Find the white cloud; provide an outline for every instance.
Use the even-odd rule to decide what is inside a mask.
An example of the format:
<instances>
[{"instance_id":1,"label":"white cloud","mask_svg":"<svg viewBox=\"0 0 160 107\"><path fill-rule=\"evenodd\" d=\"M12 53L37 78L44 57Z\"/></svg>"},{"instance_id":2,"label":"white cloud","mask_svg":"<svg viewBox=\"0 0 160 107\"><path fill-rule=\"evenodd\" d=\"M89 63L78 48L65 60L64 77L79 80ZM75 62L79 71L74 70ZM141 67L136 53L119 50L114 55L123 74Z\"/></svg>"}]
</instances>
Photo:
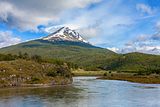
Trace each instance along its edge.
<instances>
[{"instance_id":1,"label":"white cloud","mask_svg":"<svg viewBox=\"0 0 160 107\"><path fill-rule=\"evenodd\" d=\"M16 27L20 29L31 30L37 30L36 26L40 24L44 24L46 23L50 20L52 20L48 17L42 17L44 16L40 17L39 15L39 17L35 15L30 12L26 12L21 10L23 9L18 9L17 7L10 3L6 2L0 2L0 20L2 21L11 27Z\"/></svg>"},{"instance_id":2,"label":"white cloud","mask_svg":"<svg viewBox=\"0 0 160 107\"><path fill-rule=\"evenodd\" d=\"M153 10L152 9L149 5L143 4L137 4L136 6L137 10L141 11L142 13L146 13L150 15L151 14L153 14Z\"/></svg>"},{"instance_id":3,"label":"white cloud","mask_svg":"<svg viewBox=\"0 0 160 107\"><path fill-rule=\"evenodd\" d=\"M2 21L11 26L12 27L16 27L22 30L32 30L36 31L38 30L37 27L39 25L47 25L50 23L57 22L61 20L61 15L65 12L71 9L79 8L83 8L93 3L96 3L102 1L100 0L60 0L46 0L48 1L42 0L24 0L26 1L18 0L0 0L0 21Z\"/></svg>"},{"instance_id":4,"label":"white cloud","mask_svg":"<svg viewBox=\"0 0 160 107\"><path fill-rule=\"evenodd\" d=\"M150 40L150 35L146 34L138 34L140 35L136 36L132 42L132 44L138 44L136 43L140 44L138 43L144 43L148 42L149 38Z\"/></svg>"},{"instance_id":5,"label":"white cloud","mask_svg":"<svg viewBox=\"0 0 160 107\"><path fill-rule=\"evenodd\" d=\"M135 38L127 43L126 43L124 47L118 50L119 53L123 53L138 52L152 54L160 54L160 49L159 40L158 42L157 38L155 42L155 38L152 38L156 36L153 35L141 34L139 35Z\"/></svg>"},{"instance_id":6,"label":"white cloud","mask_svg":"<svg viewBox=\"0 0 160 107\"><path fill-rule=\"evenodd\" d=\"M113 47L109 48L106 48L114 52L119 52L119 48Z\"/></svg>"},{"instance_id":7,"label":"white cloud","mask_svg":"<svg viewBox=\"0 0 160 107\"><path fill-rule=\"evenodd\" d=\"M158 41L160 41L160 31L156 33L151 36L151 39Z\"/></svg>"},{"instance_id":8,"label":"white cloud","mask_svg":"<svg viewBox=\"0 0 160 107\"><path fill-rule=\"evenodd\" d=\"M138 46L140 47L136 46L138 47L133 47L127 48L127 47L119 50L118 52L120 53L124 53L137 52L145 53L150 54L155 54L159 55L160 53L160 46Z\"/></svg>"},{"instance_id":9,"label":"white cloud","mask_svg":"<svg viewBox=\"0 0 160 107\"><path fill-rule=\"evenodd\" d=\"M155 27L156 30L159 31L160 31L160 21L157 21Z\"/></svg>"},{"instance_id":10,"label":"white cloud","mask_svg":"<svg viewBox=\"0 0 160 107\"><path fill-rule=\"evenodd\" d=\"M48 1L40 0L27 0L23 1L19 0L0 0L0 20L1 20L6 23L12 27L17 27L22 30L29 30L38 31L37 26L39 25L43 25L50 28L48 28L44 30L50 33L54 28L51 31L51 26L60 25L68 26L72 29L80 30L79 31L83 34L85 39L86 38L94 37L98 35L100 30L101 35L111 35L116 32L116 34L119 30L118 27L121 27L126 25L130 25L132 22L130 17L125 15L120 15L114 14L114 7L113 9L110 7L120 5L120 1L108 1L100 6L95 7L97 8L90 9L84 8L91 4L98 3L102 1L103 0L46 0ZM107 34L103 34L105 29L106 31L107 29Z\"/></svg>"},{"instance_id":11,"label":"white cloud","mask_svg":"<svg viewBox=\"0 0 160 107\"><path fill-rule=\"evenodd\" d=\"M77 16L70 16L73 17L69 19L64 21L63 24L59 24L48 26L45 31L49 29L55 30L55 27L60 26L67 26L80 32L81 35L86 39L90 39L96 37L101 37L101 39L104 35L106 37L108 36L112 36L116 34L121 34L119 33L124 31L121 29L128 28L133 24L133 19L128 15L124 14L120 14L114 13L115 9L110 7L114 6L116 6L115 7L119 5L117 2L111 0L106 3L103 4L92 9L86 9L79 11L76 12L76 14ZM125 10L124 11L125 13Z\"/></svg>"},{"instance_id":12,"label":"white cloud","mask_svg":"<svg viewBox=\"0 0 160 107\"><path fill-rule=\"evenodd\" d=\"M89 39L94 37L98 35L99 33L100 35L100 32L98 28L96 27L89 27L87 28L79 29L80 34L84 36L86 38L84 39Z\"/></svg>"},{"instance_id":13,"label":"white cloud","mask_svg":"<svg viewBox=\"0 0 160 107\"><path fill-rule=\"evenodd\" d=\"M12 33L13 32L7 31L0 31L0 48L12 45L16 44L21 42L21 39L17 37L14 37Z\"/></svg>"}]
</instances>

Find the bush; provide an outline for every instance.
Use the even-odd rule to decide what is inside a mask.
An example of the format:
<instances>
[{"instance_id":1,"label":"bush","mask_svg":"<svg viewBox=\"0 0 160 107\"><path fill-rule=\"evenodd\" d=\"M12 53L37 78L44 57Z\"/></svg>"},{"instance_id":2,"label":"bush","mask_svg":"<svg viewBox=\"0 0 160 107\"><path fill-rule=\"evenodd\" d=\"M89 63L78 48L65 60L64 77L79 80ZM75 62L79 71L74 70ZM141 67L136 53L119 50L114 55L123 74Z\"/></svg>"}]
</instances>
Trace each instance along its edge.
<instances>
[{"instance_id":1,"label":"bush","mask_svg":"<svg viewBox=\"0 0 160 107\"><path fill-rule=\"evenodd\" d=\"M107 76L107 73L104 73L103 76Z\"/></svg>"},{"instance_id":2,"label":"bush","mask_svg":"<svg viewBox=\"0 0 160 107\"><path fill-rule=\"evenodd\" d=\"M58 74L54 71L49 71L49 73L48 71L46 75L52 77L58 76L56 75Z\"/></svg>"},{"instance_id":3,"label":"bush","mask_svg":"<svg viewBox=\"0 0 160 107\"><path fill-rule=\"evenodd\" d=\"M32 77L31 80L31 84L38 83L39 83L40 79L37 77Z\"/></svg>"},{"instance_id":4,"label":"bush","mask_svg":"<svg viewBox=\"0 0 160 107\"><path fill-rule=\"evenodd\" d=\"M70 70L67 65L62 65L64 66L60 66L56 67L56 69L57 75L61 76L70 77L71 75Z\"/></svg>"},{"instance_id":5,"label":"bush","mask_svg":"<svg viewBox=\"0 0 160 107\"><path fill-rule=\"evenodd\" d=\"M42 60L41 56L37 55L34 55L30 58L33 60L37 62L42 62Z\"/></svg>"},{"instance_id":6,"label":"bush","mask_svg":"<svg viewBox=\"0 0 160 107\"><path fill-rule=\"evenodd\" d=\"M139 75L143 75L143 73L144 72L140 71L136 74Z\"/></svg>"},{"instance_id":7,"label":"bush","mask_svg":"<svg viewBox=\"0 0 160 107\"><path fill-rule=\"evenodd\" d=\"M0 61L8 61L15 60L17 57L18 56L10 54L4 55L5 54L0 54Z\"/></svg>"},{"instance_id":8,"label":"bush","mask_svg":"<svg viewBox=\"0 0 160 107\"><path fill-rule=\"evenodd\" d=\"M48 71L46 75L52 77L59 76L63 76L68 78L72 76L71 72L70 71L70 70L66 64L62 65L59 65L58 67L58 65L54 68L49 71Z\"/></svg>"}]
</instances>

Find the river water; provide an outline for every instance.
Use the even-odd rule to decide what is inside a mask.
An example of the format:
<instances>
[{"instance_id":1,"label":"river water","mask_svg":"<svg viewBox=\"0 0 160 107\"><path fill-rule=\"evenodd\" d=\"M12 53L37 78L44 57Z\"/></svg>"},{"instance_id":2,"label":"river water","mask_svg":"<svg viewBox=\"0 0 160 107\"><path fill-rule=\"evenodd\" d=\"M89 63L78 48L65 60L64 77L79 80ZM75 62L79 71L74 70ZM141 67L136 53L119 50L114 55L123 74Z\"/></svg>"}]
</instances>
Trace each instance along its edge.
<instances>
[{"instance_id":1,"label":"river water","mask_svg":"<svg viewBox=\"0 0 160 107\"><path fill-rule=\"evenodd\" d=\"M74 77L74 81L72 85L68 86L63 86L36 88L20 88L4 89L0 89L0 107L160 107L160 85L156 84L143 84L133 83L125 81L109 80L99 80L95 78L97 77Z\"/></svg>"}]
</instances>

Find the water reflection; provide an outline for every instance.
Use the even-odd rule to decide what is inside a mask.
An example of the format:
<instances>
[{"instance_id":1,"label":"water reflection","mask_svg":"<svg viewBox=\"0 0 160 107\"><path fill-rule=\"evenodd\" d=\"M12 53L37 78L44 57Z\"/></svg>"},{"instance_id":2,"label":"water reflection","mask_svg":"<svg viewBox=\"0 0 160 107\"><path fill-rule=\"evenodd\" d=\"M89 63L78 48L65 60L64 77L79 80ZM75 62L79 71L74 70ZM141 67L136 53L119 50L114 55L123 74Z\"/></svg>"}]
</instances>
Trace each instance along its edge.
<instances>
[{"instance_id":1,"label":"water reflection","mask_svg":"<svg viewBox=\"0 0 160 107\"><path fill-rule=\"evenodd\" d=\"M156 84L155 85L149 84L142 84L132 83L124 81L108 80L97 80L96 77L76 77L74 78L74 82L72 85L68 86L51 87L41 88L24 88L4 89L0 89L0 107L160 107L160 85Z\"/></svg>"},{"instance_id":2,"label":"water reflection","mask_svg":"<svg viewBox=\"0 0 160 107\"><path fill-rule=\"evenodd\" d=\"M72 87L74 86L57 86L57 87L39 88L23 88L5 89L1 89L0 92L0 107L32 107L30 106L37 107L43 107L47 105L56 105L63 104L63 105L74 102L80 98L84 97L80 95L80 93L82 90L83 89Z\"/></svg>"}]
</instances>

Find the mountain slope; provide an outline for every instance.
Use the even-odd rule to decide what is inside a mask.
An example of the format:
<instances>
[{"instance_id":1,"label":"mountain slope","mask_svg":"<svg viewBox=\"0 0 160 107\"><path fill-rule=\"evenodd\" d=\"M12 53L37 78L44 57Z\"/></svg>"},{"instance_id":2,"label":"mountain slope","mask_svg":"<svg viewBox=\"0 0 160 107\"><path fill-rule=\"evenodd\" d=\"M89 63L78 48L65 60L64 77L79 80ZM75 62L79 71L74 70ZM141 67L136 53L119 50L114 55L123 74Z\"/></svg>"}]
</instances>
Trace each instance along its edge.
<instances>
[{"instance_id":1,"label":"mountain slope","mask_svg":"<svg viewBox=\"0 0 160 107\"><path fill-rule=\"evenodd\" d=\"M100 64L104 63L102 62L104 61L117 55L117 54L109 50L97 47L94 46L84 42L63 41L57 41L55 42L43 40L33 40L35 41L31 41L8 47L0 49L0 53L4 53L6 54L10 53L13 54L17 54L20 52L25 53L25 52L31 55L32 55L36 54L41 56L44 58L59 59L67 61L72 62L78 65L86 68L90 68L92 65L95 68Z\"/></svg>"},{"instance_id":2,"label":"mountain slope","mask_svg":"<svg viewBox=\"0 0 160 107\"><path fill-rule=\"evenodd\" d=\"M134 53L123 54L118 56L119 57L114 58L110 61L102 66L103 68L109 70L107 69L120 71L131 72L137 72L154 73L160 73L160 56L158 55L143 54L143 53L134 52Z\"/></svg>"}]
</instances>

